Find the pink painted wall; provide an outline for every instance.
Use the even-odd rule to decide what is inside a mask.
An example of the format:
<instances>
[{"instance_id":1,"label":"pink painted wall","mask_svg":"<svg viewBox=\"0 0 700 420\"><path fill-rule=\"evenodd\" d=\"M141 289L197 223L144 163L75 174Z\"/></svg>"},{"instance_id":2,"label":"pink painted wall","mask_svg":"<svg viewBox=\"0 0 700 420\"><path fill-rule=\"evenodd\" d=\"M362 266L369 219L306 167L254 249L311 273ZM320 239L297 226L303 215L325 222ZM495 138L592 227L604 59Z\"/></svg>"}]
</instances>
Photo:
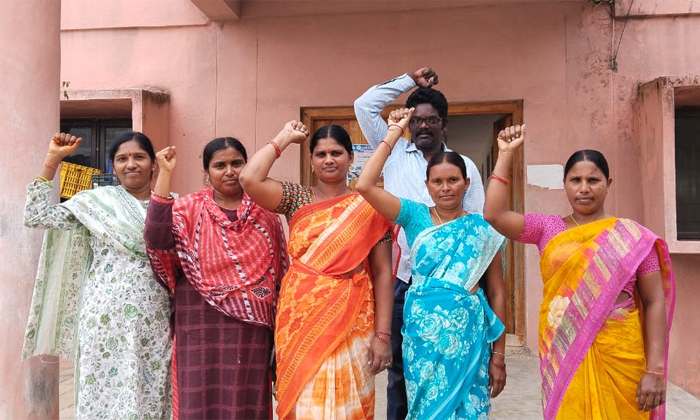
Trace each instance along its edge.
<instances>
[{"instance_id":1,"label":"pink painted wall","mask_svg":"<svg viewBox=\"0 0 700 420\"><path fill-rule=\"evenodd\" d=\"M473 2L458 2L396 10L396 2L383 2L376 8L356 4L325 6L320 2L247 2L242 3L242 18L236 22L212 23L187 0L169 0L167 9L152 6L160 1L121 0L106 2L64 0L61 80L71 81L70 89L111 89L152 86L170 93L169 137L187 164L179 166L174 185L179 193L187 193L202 187L200 152L205 143L216 136L233 135L241 139L251 153L263 145L290 119L299 117L301 106L349 106L367 87L423 65L433 66L440 74L440 88L452 102L522 99L530 136L525 153L525 165L560 164L577 148L597 148L608 156L614 180L607 210L617 215L643 221L645 208L639 201L641 185L647 180L633 128L633 117L638 85L662 75L700 74L700 51L693 42L700 38L700 14L685 11L649 18L634 17L629 20L619 49L617 74L611 70L610 55L620 36L623 20L617 20L614 42L608 10L585 1L549 2L490 1L485 7ZM679 286L688 294L679 299L672 345L672 379L688 384L697 383L700 377L693 365L700 357L700 337L685 335L681 350L679 322L690 331L700 331L696 308L681 299L700 293L700 285L689 276L700 269L700 254L676 259ZM526 344L535 350L541 285L536 249L526 249ZM526 211L568 213L563 191L525 187ZM287 151L271 171L274 177L299 180L299 153L297 148ZM686 387L700 397L700 388Z\"/></svg>"},{"instance_id":2,"label":"pink painted wall","mask_svg":"<svg viewBox=\"0 0 700 420\"><path fill-rule=\"evenodd\" d=\"M0 376L4 384L0 396L0 419L33 419L58 418L58 359L49 357L21 360L21 353L41 242L42 232L25 228L22 219L27 185L40 171L49 141L59 126L59 102L56 95L60 86L59 77L60 51L59 37L60 23L60 2L53 0L0 2L0 81L0 126L4 130L3 151L0 155L0 262L0 335L2 342L0 349Z\"/></svg>"}]
</instances>

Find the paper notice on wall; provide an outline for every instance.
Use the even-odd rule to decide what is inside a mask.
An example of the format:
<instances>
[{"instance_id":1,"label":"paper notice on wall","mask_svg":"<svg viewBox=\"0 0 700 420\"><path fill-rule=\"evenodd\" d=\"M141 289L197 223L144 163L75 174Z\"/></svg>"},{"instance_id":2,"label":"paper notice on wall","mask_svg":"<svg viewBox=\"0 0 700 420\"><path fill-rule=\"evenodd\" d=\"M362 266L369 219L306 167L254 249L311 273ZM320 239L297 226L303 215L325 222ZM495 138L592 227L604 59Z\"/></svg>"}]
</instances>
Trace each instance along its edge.
<instances>
[{"instance_id":1,"label":"paper notice on wall","mask_svg":"<svg viewBox=\"0 0 700 420\"><path fill-rule=\"evenodd\" d=\"M372 154L373 148L368 144L353 144L354 160L350 167L348 174L348 184L353 188L362 169ZM383 172L380 180L379 185L383 185Z\"/></svg>"},{"instance_id":2,"label":"paper notice on wall","mask_svg":"<svg viewBox=\"0 0 700 420\"><path fill-rule=\"evenodd\" d=\"M554 164L556 165L527 165L527 185L548 189L563 189L564 187L563 183L564 173L562 165Z\"/></svg>"}]
</instances>

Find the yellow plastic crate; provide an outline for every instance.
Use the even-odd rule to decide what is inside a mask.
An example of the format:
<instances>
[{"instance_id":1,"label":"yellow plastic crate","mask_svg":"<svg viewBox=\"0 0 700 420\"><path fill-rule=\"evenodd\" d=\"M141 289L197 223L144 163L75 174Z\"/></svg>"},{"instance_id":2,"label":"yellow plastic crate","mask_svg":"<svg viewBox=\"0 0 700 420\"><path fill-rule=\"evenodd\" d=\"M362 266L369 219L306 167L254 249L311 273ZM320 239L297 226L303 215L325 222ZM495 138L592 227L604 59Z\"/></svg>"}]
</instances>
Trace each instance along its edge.
<instances>
[{"instance_id":1,"label":"yellow plastic crate","mask_svg":"<svg viewBox=\"0 0 700 420\"><path fill-rule=\"evenodd\" d=\"M101 170L81 165L79 165L67 162L61 162L60 191L60 198L70 198L75 194L80 191L92 188L92 175L104 173Z\"/></svg>"}]
</instances>

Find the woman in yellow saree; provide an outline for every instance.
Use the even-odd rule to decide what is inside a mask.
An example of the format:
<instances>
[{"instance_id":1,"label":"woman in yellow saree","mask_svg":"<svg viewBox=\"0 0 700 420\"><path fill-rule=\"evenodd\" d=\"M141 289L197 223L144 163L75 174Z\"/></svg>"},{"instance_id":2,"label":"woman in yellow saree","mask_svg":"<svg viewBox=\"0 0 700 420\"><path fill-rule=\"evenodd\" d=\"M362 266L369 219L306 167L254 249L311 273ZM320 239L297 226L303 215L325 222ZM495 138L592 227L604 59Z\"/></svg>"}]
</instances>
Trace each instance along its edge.
<instances>
[{"instance_id":1,"label":"woman in yellow saree","mask_svg":"<svg viewBox=\"0 0 700 420\"><path fill-rule=\"evenodd\" d=\"M581 150L571 156L564 168L564 186L573 211L568 216L529 214L523 215L506 210L508 178L511 174L513 153L524 143L525 125L499 133L499 157L487 192L484 215L494 228L509 238L537 245L541 255L540 268L544 284L539 326L539 349L541 366L543 415L545 419L644 419L665 417L667 346L675 299L674 279L668 250L664 241L647 229L633 221L614 217L605 212L604 203L611 181L607 162L601 153L593 150Z\"/></svg>"},{"instance_id":2,"label":"woman in yellow saree","mask_svg":"<svg viewBox=\"0 0 700 420\"><path fill-rule=\"evenodd\" d=\"M320 181L314 188L287 182L279 182L268 177L271 166L290 143L303 143L309 132L303 124L293 121L286 125L279 135L252 157L239 177L245 191L262 207L286 215L291 233L287 246L293 263L283 280L277 310L275 337L277 372L277 413L280 419L365 419L374 417L374 375L391 364L390 334L393 299L390 223L347 186L347 174L353 157L350 137L341 126L324 126L315 133L310 143L312 169Z\"/></svg>"}]
</instances>

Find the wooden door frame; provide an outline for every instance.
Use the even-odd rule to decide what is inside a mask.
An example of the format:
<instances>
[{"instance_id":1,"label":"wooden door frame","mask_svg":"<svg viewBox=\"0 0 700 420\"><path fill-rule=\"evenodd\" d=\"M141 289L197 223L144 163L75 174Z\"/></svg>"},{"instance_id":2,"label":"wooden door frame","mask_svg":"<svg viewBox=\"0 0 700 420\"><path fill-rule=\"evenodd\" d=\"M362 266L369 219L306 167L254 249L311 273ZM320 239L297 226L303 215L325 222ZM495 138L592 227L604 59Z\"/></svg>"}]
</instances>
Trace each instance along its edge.
<instances>
[{"instance_id":1,"label":"wooden door frame","mask_svg":"<svg viewBox=\"0 0 700 420\"><path fill-rule=\"evenodd\" d=\"M516 242L514 246L514 290L512 302L515 326L515 337L508 337L509 344L520 346L524 345L525 323L524 245ZM511 114L515 125L522 125L524 121L523 114L524 100L511 100L509 101L477 102L461 102L449 104L448 116L482 115L491 114ZM308 127L313 127L314 120L321 119L355 119L354 109L351 105L344 107L306 107L300 109L300 119ZM524 213L524 174L523 149L521 148L515 157L513 165L512 187L513 197L513 210L520 213ZM313 178L310 162L310 155L306 141L300 148L301 159L300 180L302 185L310 185ZM386 118L391 111L402 106L401 104L394 104L386 107L382 112L382 117Z\"/></svg>"}]
</instances>

